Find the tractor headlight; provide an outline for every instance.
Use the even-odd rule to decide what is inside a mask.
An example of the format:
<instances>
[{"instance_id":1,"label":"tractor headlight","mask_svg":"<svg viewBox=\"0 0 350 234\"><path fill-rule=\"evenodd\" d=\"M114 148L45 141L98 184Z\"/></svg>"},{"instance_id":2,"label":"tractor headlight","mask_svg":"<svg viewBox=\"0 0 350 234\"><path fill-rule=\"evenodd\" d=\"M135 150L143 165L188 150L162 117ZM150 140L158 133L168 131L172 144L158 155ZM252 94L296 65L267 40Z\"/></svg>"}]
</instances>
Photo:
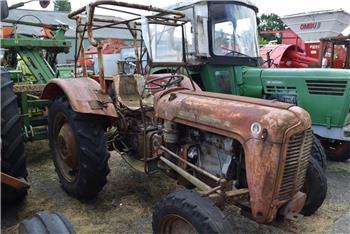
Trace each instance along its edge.
<instances>
[{"instance_id":1,"label":"tractor headlight","mask_svg":"<svg viewBox=\"0 0 350 234\"><path fill-rule=\"evenodd\" d=\"M251 133L254 135L257 135L261 133L262 129L262 127L260 123L256 122L254 122L251 126L250 131L251 129Z\"/></svg>"}]
</instances>

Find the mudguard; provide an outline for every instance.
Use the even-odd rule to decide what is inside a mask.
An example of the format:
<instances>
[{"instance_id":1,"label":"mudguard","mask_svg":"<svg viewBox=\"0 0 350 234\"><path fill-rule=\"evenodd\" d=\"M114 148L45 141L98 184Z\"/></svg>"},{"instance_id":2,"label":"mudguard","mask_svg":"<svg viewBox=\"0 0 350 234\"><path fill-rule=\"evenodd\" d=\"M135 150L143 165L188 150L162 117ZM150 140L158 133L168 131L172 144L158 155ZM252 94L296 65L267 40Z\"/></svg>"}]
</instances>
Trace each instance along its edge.
<instances>
[{"instance_id":1,"label":"mudguard","mask_svg":"<svg viewBox=\"0 0 350 234\"><path fill-rule=\"evenodd\" d=\"M200 129L220 135L236 139L242 144L244 150L247 180L249 188L250 200L253 219L260 223L264 223L271 222L275 217L278 209L288 201L279 200L278 195L284 171L288 143L291 136L304 132L311 127L311 122L309 114L302 109L291 104L237 96L204 92L198 92L187 90L180 90L180 91L157 93L156 98L155 113L157 117Z\"/></svg>"},{"instance_id":2,"label":"mudguard","mask_svg":"<svg viewBox=\"0 0 350 234\"><path fill-rule=\"evenodd\" d=\"M41 97L43 99L54 100L57 96L64 95L68 98L71 107L75 112L89 114L93 114L111 117L116 119L117 114L112 100L109 95L100 92L100 86L98 82L89 78L73 78L69 79L53 79L46 85Z\"/></svg>"}]
</instances>

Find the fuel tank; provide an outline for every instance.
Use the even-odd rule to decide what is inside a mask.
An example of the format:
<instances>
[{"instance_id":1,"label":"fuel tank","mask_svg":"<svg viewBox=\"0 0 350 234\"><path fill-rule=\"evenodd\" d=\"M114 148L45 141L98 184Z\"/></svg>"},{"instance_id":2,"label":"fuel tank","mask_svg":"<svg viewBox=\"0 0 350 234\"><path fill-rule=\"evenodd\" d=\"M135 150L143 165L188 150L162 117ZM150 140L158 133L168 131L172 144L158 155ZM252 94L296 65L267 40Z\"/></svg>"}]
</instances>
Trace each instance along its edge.
<instances>
[{"instance_id":1,"label":"fuel tank","mask_svg":"<svg viewBox=\"0 0 350 234\"><path fill-rule=\"evenodd\" d=\"M292 145L298 149L292 159L288 159L288 144L294 136L306 133L311 126L311 122L309 114L299 107L290 104L273 101L230 95L188 90L177 90L172 91L166 91L155 94L155 115L160 118L220 135L234 138L242 144L244 150L246 171L252 216L257 222L262 223L270 222L274 219L279 208L287 203L298 191L294 190L300 185L285 188L284 184L291 181L284 181L286 170L286 160L297 160L298 167L303 168L307 167L309 161L302 157L309 157L311 150L310 144L303 148L304 141L310 138L302 137L300 141ZM298 174L298 171L288 171L290 178L294 178L294 181L303 181L306 173ZM280 197L281 190L288 190L285 197Z\"/></svg>"}]
</instances>

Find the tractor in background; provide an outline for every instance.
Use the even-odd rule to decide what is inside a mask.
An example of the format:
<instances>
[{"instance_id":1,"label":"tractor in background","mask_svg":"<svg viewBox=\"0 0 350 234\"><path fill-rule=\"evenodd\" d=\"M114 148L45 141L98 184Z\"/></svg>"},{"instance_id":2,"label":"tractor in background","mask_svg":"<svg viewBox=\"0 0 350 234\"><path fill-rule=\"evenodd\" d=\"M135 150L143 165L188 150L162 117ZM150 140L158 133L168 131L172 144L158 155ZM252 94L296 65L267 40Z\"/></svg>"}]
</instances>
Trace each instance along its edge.
<instances>
[{"instance_id":1,"label":"tractor in background","mask_svg":"<svg viewBox=\"0 0 350 234\"><path fill-rule=\"evenodd\" d=\"M350 71L335 69L297 69L289 68L277 69L260 67L264 63L260 56L258 41L257 17L258 8L248 0L222 1L198 1L182 2L169 7L168 9L178 10L185 13L189 22L185 27L186 43L188 47L186 54L190 73L195 81L202 89L207 91L253 97L271 100L276 100L297 105L308 111L312 119L312 130L317 137L314 142L313 155L325 168L325 153L320 141L327 142L328 158L341 161L346 160L350 157L350 114L349 110L350 102ZM158 70L154 72L163 72Z\"/></svg>"},{"instance_id":2,"label":"tractor in background","mask_svg":"<svg viewBox=\"0 0 350 234\"><path fill-rule=\"evenodd\" d=\"M67 51L69 44L67 46L51 44L47 39L29 37L25 35L20 35L15 32L17 24L21 24L56 29L53 40L61 40L63 35L62 28L43 24L38 25L26 22L6 19L9 14L9 10L22 6L26 3L21 2L9 7L8 8L7 1L0 1L1 11L2 34L1 43L1 71L0 75L1 81L1 200L2 212L23 200L27 194L27 190L30 186L26 180L28 175L26 164L26 159L24 149L24 141L43 139L45 135L42 130L35 128L46 123L43 119L43 111L48 105L47 101L39 100L38 96L43 86L37 87L38 83L42 84L53 78L52 71L44 57L39 54L42 49L47 49L47 56L54 55L60 51ZM35 234L39 233L52 234L61 233L74 234L75 230L65 216L58 212L47 212L39 212L28 218L23 220L18 224L9 228L0 230L6 233L20 233ZM24 71L7 70L15 67L14 61L17 60L17 53L21 58L27 66L31 72L29 78ZM50 1L40 1L40 5L45 8L49 5ZM15 27L8 27L3 25L4 22L13 23ZM37 119L38 115L42 116ZM38 123L34 122L38 119Z\"/></svg>"},{"instance_id":3,"label":"tractor in background","mask_svg":"<svg viewBox=\"0 0 350 234\"><path fill-rule=\"evenodd\" d=\"M339 35L335 37L321 38L319 42L308 42L307 44L296 34L290 29L285 30L267 31L259 32L260 36L265 39L275 39L268 42L269 44L261 45L260 50L261 55L264 62L262 66L272 68L329 68L350 69L350 35L346 36Z\"/></svg>"},{"instance_id":4,"label":"tractor in background","mask_svg":"<svg viewBox=\"0 0 350 234\"><path fill-rule=\"evenodd\" d=\"M40 100L40 95L46 83L55 77L54 69L57 54L69 52L70 43L63 38L68 26L62 25L50 25L40 22L36 23L24 21L23 19L8 19L9 11L25 4L21 2L9 7L8 8L7 1L1 1L1 19L2 27L1 50L1 150L1 161L2 201L8 203L17 202L23 199L27 193L29 185L26 181L27 176L26 159L24 149L24 142L29 141L47 139L47 111L49 104L49 100ZM27 35L21 34L17 32L17 25L22 25L42 28L43 35L39 36ZM40 1L41 7L47 7L50 1Z\"/></svg>"},{"instance_id":5,"label":"tractor in background","mask_svg":"<svg viewBox=\"0 0 350 234\"><path fill-rule=\"evenodd\" d=\"M305 44L303 40L295 33L291 29L282 30L260 31L259 36L265 40L263 41L268 41L268 43L260 46L260 53L262 58L264 62L262 65L263 67L274 68L302 68L319 67L318 59L308 56L305 51Z\"/></svg>"},{"instance_id":6,"label":"tractor in background","mask_svg":"<svg viewBox=\"0 0 350 234\"><path fill-rule=\"evenodd\" d=\"M19 101L20 114L23 120L23 128L25 140L29 141L47 139L47 134L46 127L47 123L46 116L46 110L49 103L44 100L40 100L41 93L46 83L52 79L59 75L54 70L56 67L56 57L58 53L68 53L71 46L70 42L66 41L64 36L68 27L65 25L50 25L39 22L35 23L27 21L14 19L2 19L4 25L3 29L6 33L2 39L1 48L4 52L1 66L8 71L14 83L13 89L18 97ZM25 35L17 32L16 27L22 25L42 28L42 35L37 36L29 35ZM58 71L63 70L60 67Z\"/></svg>"}]
</instances>

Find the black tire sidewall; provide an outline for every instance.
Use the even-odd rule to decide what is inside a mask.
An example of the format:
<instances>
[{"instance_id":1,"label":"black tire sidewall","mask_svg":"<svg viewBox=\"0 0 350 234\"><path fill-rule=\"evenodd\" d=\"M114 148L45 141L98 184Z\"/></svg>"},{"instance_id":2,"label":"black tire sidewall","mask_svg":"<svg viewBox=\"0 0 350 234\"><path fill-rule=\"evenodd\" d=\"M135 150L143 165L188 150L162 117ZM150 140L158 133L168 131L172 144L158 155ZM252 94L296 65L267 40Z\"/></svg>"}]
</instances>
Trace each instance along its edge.
<instances>
[{"instance_id":1,"label":"black tire sidewall","mask_svg":"<svg viewBox=\"0 0 350 234\"><path fill-rule=\"evenodd\" d=\"M108 161L110 155L107 150L105 132L104 133L105 125L105 120L97 116L96 116L74 112L71 108L67 99L65 96L61 96L56 98L50 107L49 114L49 138L54 164L62 186L65 191L70 195L80 199L88 200L96 197L99 191L103 188L107 181L107 176L109 172ZM65 177L63 176L57 159L58 155L53 144L54 134L53 128L55 119L57 114L61 114L65 117L71 128L77 145L77 158L79 163L77 177L74 181L67 181Z\"/></svg>"},{"instance_id":2,"label":"black tire sidewall","mask_svg":"<svg viewBox=\"0 0 350 234\"><path fill-rule=\"evenodd\" d=\"M51 212L43 211L37 213L30 217L20 222L18 226L18 232L21 233L33 234L42 233L53 234L60 233L71 234L76 233L71 223L67 219L64 215L58 212Z\"/></svg>"},{"instance_id":3,"label":"black tire sidewall","mask_svg":"<svg viewBox=\"0 0 350 234\"><path fill-rule=\"evenodd\" d=\"M336 150L328 148L325 148L326 154L327 154L327 158L332 161L342 162L347 161L350 157L350 144L346 147L342 148L342 150Z\"/></svg>"},{"instance_id":4,"label":"black tire sidewall","mask_svg":"<svg viewBox=\"0 0 350 234\"><path fill-rule=\"evenodd\" d=\"M5 70L1 70L1 143L1 172L2 172L14 177L27 179L28 174L26 164L26 159L24 149L24 138L22 130L22 120L19 115L18 110L17 97L13 90L13 82L11 81L10 74ZM22 189L18 190L3 183L1 185L1 201L2 205L12 205L21 202L27 194L27 189Z\"/></svg>"},{"instance_id":5,"label":"black tire sidewall","mask_svg":"<svg viewBox=\"0 0 350 234\"><path fill-rule=\"evenodd\" d=\"M232 227L225 216L222 212L212 201L205 197L200 196L197 192L190 190L180 190L170 194L164 198L159 201L156 205L153 214L153 219L152 224L154 233L160 233L160 225L164 219L168 215L177 215L184 219L188 222L195 228L198 233L233 233Z\"/></svg>"},{"instance_id":6,"label":"black tire sidewall","mask_svg":"<svg viewBox=\"0 0 350 234\"><path fill-rule=\"evenodd\" d=\"M303 215L308 216L314 214L323 203L326 197L327 191L327 179L324 171L320 166L318 162L313 158L311 158L310 161L307 171L306 175L305 184L308 188L306 192L307 197L306 200L305 204L301 212Z\"/></svg>"},{"instance_id":7,"label":"black tire sidewall","mask_svg":"<svg viewBox=\"0 0 350 234\"><path fill-rule=\"evenodd\" d=\"M316 159L319 164L324 171L326 171L327 167L327 156L325 150L320 141L315 135L314 137L314 141L312 147L312 152L311 150L312 156L315 160Z\"/></svg>"}]
</instances>

